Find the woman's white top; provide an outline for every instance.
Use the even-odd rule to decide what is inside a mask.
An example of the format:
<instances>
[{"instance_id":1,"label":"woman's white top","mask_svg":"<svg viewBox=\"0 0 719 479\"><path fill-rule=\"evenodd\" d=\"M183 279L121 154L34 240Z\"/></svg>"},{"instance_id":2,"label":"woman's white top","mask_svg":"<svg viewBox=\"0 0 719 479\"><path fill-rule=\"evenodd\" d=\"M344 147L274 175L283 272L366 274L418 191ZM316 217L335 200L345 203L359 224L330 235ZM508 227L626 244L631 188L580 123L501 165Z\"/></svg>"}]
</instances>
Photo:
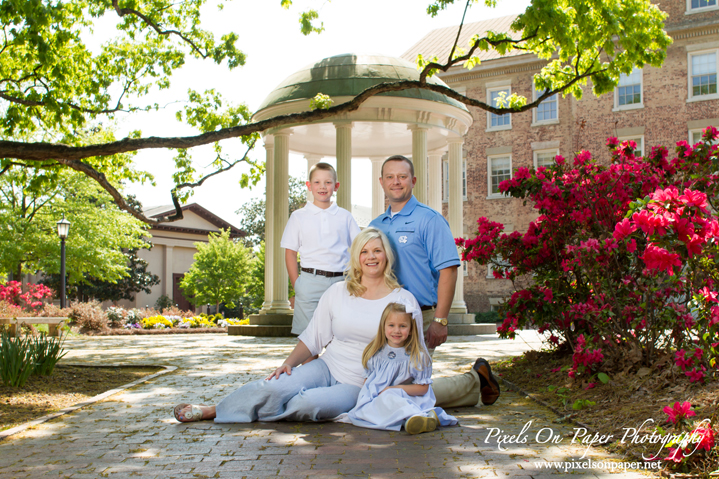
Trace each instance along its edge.
<instances>
[{"instance_id":1,"label":"woman's white top","mask_svg":"<svg viewBox=\"0 0 719 479\"><path fill-rule=\"evenodd\" d=\"M418 302L408 290L396 289L384 298L372 300L351 296L346 287L346 282L342 281L334 284L323 294L308 326L298 339L304 343L313 355L317 355L326 347L321 357L327 365L333 377L341 383L362 387L365 375L361 362L362 353L378 332L382 312L390 302L410 302L419 310ZM418 324L418 330L422 335L421 315Z\"/></svg>"}]
</instances>

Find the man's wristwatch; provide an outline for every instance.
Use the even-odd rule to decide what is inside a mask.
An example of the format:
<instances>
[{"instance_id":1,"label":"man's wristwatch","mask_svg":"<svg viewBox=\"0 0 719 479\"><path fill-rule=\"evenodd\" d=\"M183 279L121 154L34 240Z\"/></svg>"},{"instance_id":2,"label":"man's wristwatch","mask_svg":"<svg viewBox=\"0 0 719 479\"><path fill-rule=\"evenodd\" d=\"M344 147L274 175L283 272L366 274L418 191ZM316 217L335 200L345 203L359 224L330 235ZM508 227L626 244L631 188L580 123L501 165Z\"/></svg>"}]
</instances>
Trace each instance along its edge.
<instances>
[{"instance_id":1,"label":"man's wristwatch","mask_svg":"<svg viewBox=\"0 0 719 479\"><path fill-rule=\"evenodd\" d=\"M440 323L443 326L447 326L448 322L447 318L439 318L435 317L434 319L433 317L433 321Z\"/></svg>"}]
</instances>

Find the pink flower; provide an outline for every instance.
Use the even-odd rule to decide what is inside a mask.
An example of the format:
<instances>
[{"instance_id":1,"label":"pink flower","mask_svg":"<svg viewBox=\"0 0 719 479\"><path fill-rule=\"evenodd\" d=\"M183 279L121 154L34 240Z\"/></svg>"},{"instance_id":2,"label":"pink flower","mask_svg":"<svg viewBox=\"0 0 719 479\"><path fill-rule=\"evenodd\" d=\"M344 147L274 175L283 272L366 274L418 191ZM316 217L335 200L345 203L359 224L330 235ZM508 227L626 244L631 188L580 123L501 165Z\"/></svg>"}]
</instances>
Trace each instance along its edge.
<instances>
[{"instance_id":1,"label":"pink flower","mask_svg":"<svg viewBox=\"0 0 719 479\"><path fill-rule=\"evenodd\" d=\"M697 292L703 297L705 301L710 302L715 302L715 303L719 302L718 296L719 296L718 292L712 291L706 287L704 287Z\"/></svg>"},{"instance_id":2,"label":"pink flower","mask_svg":"<svg viewBox=\"0 0 719 479\"><path fill-rule=\"evenodd\" d=\"M614 148L619 145L619 142L617 138L615 137L608 137L606 141L606 145L611 148Z\"/></svg>"},{"instance_id":3,"label":"pink flower","mask_svg":"<svg viewBox=\"0 0 719 479\"><path fill-rule=\"evenodd\" d=\"M558 154L555 158L555 162L559 165L563 165L565 163L565 159L563 156L559 155Z\"/></svg>"},{"instance_id":4,"label":"pink flower","mask_svg":"<svg viewBox=\"0 0 719 479\"><path fill-rule=\"evenodd\" d=\"M692 438L698 443L697 450L704 450L708 452L714 447L715 443L715 438L713 430L709 428L700 427L693 430L691 434Z\"/></svg>"},{"instance_id":5,"label":"pink flower","mask_svg":"<svg viewBox=\"0 0 719 479\"><path fill-rule=\"evenodd\" d=\"M627 244L627 251L631 253L635 252L637 248L636 241L633 239L631 239Z\"/></svg>"},{"instance_id":6,"label":"pink flower","mask_svg":"<svg viewBox=\"0 0 719 479\"><path fill-rule=\"evenodd\" d=\"M690 382L697 382L704 383L704 379L705 375L704 371L705 369L702 365L702 370L698 370L697 367L690 371L686 371L685 374L690 378Z\"/></svg>"},{"instance_id":7,"label":"pink flower","mask_svg":"<svg viewBox=\"0 0 719 479\"><path fill-rule=\"evenodd\" d=\"M632 234L638 228L635 224L628 219L625 219L615 225L615 230L613 234L614 238L619 241Z\"/></svg>"},{"instance_id":8,"label":"pink flower","mask_svg":"<svg viewBox=\"0 0 719 479\"><path fill-rule=\"evenodd\" d=\"M702 245L704 242L704 240L695 234L686 243L686 245L689 257L692 258L696 254L700 254L702 250Z\"/></svg>"},{"instance_id":9,"label":"pink flower","mask_svg":"<svg viewBox=\"0 0 719 479\"><path fill-rule=\"evenodd\" d=\"M694 360L690 357L689 359L685 357L686 352L682 349L675 353L675 362L683 371L694 364Z\"/></svg>"},{"instance_id":10,"label":"pink flower","mask_svg":"<svg viewBox=\"0 0 719 479\"><path fill-rule=\"evenodd\" d=\"M592 389L596 386L596 383L588 383L586 387L583 389L587 390Z\"/></svg>"},{"instance_id":11,"label":"pink flower","mask_svg":"<svg viewBox=\"0 0 719 479\"><path fill-rule=\"evenodd\" d=\"M559 372L561 371L561 367L556 367L558 368L551 369L550 372L554 373Z\"/></svg>"},{"instance_id":12,"label":"pink flower","mask_svg":"<svg viewBox=\"0 0 719 479\"><path fill-rule=\"evenodd\" d=\"M688 401L681 404L676 401L673 407L667 406L662 409L669 417L669 421L675 424L681 419L690 417L695 416L695 412L691 410L691 405Z\"/></svg>"},{"instance_id":13,"label":"pink flower","mask_svg":"<svg viewBox=\"0 0 719 479\"><path fill-rule=\"evenodd\" d=\"M669 456L663 459L666 461L672 461L676 463L681 463L684 457L683 449L679 448L670 448L669 451Z\"/></svg>"},{"instance_id":14,"label":"pink flower","mask_svg":"<svg viewBox=\"0 0 719 479\"><path fill-rule=\"evenodd\" d=\"M706 194L699 191L695 191L687 189L685 189L683 195L679 196L680 201L688 206L694 206L698 208L703 212L707 212L707 199Z\"/></svg>"},{"instance_id":15,"label":"pink flower","mask_svg":"<svg viewBox=\"0 0 719 479\"><path fill-rule=\"evenodd\" d=\"M641 258L649 269L657 269L662 271L666 270L671 277L674 273L673 270L673 266L681 266L682 264L678 254L670 253L663 248L658 247L650 243L645 250L644 255L640 256Z\"/></svg>"}]
</instances>

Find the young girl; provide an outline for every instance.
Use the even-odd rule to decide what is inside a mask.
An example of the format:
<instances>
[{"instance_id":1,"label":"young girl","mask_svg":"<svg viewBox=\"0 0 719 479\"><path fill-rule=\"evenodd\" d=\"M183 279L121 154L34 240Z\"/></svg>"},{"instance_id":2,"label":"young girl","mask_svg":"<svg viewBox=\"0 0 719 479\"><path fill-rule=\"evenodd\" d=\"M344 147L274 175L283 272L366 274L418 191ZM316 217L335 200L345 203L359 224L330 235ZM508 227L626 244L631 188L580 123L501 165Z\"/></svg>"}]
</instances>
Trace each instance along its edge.
<instances>
[{"instance_id":1,"label":"young girl","mask_svg":"<svg viewBox=\"0 0 719 479\"><path fill-rule=\"evenodd\" d=\"M382 314L377 336L365 349L362 358L362 363L368 375L360 393L357 404L342 420L361 427L399 431L403 425L408 433L413 434L433 431L440 425L445 426L458 424L455 417L447 415L440 407L435 407L435 397L431 387L431 359L426 349L421 331L422 317L420 310L408 303L389 303Z\"/></svg>"}]
</instances>

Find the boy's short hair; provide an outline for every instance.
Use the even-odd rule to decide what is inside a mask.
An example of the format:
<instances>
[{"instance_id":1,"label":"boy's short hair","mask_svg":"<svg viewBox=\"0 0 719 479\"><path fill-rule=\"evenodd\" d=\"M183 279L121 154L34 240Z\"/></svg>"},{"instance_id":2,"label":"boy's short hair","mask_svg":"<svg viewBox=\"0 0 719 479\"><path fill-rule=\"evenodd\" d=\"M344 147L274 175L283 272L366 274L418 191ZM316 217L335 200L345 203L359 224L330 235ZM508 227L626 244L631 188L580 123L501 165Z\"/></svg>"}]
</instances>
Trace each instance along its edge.
<instances>
[{"instance_id":1,"label":"boy's short hair","mask_svg":"<svg viewBox=\"0 0 719 479\"><path fill-rule=\"evenodd\" d=\"M337 174L335 168L331 165L324 162L320 162L313 165L310 169L308 177L308 181L312 182L313 173L317 170L329 171L332 173L335 183L337 183Z\"/></svg>"},{"instance_id":2,"label":"boy's short hair","mask_svg":"<svg viewBox=\"0 0 719 479\"><path fill-rule=\"evenodd\" d=\"M381 176L383 176L384 165L391 161L398 161L405 162L409 165L410 169L411 176L413 179L415 175L414 170L413 162L408 158L404 156L400 155L393 155L386 159L383 163L381 169Z\"/></svg>"}]
</instances>

